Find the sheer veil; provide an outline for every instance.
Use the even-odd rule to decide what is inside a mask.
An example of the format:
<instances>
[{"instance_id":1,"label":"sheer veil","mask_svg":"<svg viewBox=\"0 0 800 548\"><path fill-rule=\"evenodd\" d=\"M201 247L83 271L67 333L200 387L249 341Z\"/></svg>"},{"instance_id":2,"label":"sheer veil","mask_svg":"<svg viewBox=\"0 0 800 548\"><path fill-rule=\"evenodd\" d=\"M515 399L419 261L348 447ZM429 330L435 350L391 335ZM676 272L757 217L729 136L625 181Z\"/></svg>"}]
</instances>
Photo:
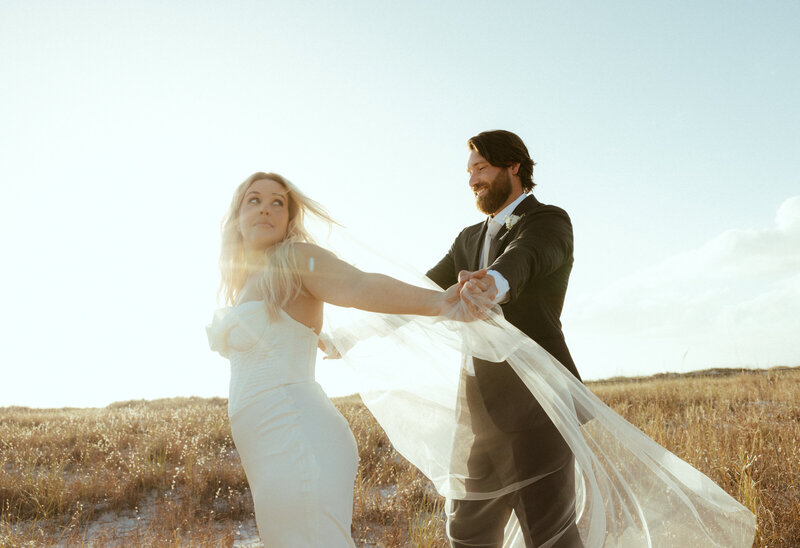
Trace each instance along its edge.
<instances>
[{"instance_id":1,"label":"sheer veil","mask_svg":"<svg viewBox=\"0 0 800 548\"><path fill-rule=\"evenodd\" d=\"M584 544L591 547L688 546L751 547L756 523L753 514L700 472L670 453L606 406L552 356L503 318L497 306L485 320L464 323L438 318L376 314L326 305L324 332L359 382L358 391L398 451L430 479L439 493L450 499L489 499L539 481L542 477L499 474L491 478L472 478L466 464L469 452L481 450L475 444L474 424L486 424L484 418L471 416L464 397L465 355L496 362L506 361L534 396L574 454L577 526ZM322 245L362 270L388 274L416 285L440 289L423 275L402 266L337 229L327 238L318 238ZM505 546L524 546L513 514L506 528ZM495 465L498 470L515 468L514 457L510 454Z\"/></svg>"}]
</instances>

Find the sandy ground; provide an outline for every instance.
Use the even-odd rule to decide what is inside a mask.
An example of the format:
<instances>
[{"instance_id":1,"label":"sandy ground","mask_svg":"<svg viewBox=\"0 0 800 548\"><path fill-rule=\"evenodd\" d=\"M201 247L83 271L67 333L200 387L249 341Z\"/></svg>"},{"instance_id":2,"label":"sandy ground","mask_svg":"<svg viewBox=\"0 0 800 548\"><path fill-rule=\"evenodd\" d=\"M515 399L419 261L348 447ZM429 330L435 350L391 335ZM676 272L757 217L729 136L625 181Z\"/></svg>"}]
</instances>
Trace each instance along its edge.
<instances>
[{"instance_id":1,"label":"sandy ground","mask_svg":"<svg viewBox=\"0 0 800 548\"><path fill-rule=\"evenodd\" d=\"M137 539L150 539L149 524L155 517L156 500L154 495L144 504L134 510L128 510L117 513L109 511L101 513L85 525L68 525L66 529L54 520L40 520L36 522L20 522L9 526L0 532L0 546L38 547L43 546L62 548L70 548L76 546L137 546ZM214 523L214 528L221 534L234 530L234 547L247 548L265 548L259 538L255 520L251 518L243 521L222 521ZM363 539L354 541L358 548L378 548L379 542ZM384 526L376 524L375 536L379 536L380 531ZM187 540L183 545L191 545L191 540Z\"/></svg>"},{"instance_id":2,"label":"sandy ground","mask_svg":"<svg viewBox=\"0 0 800 548\"><path fill-rule=\"evenodd\" d=\"M63 548L77 546L136 545L136 539L146 539L151 537L149 524L156 518L156 495L152 494L144 503L132 510L117 512L107 511L99 513L85 525L71 524L64 528L63 523L53 520L24 521L10 525L4 530L0 531L0 546L49 546ZM233 546L247 548L262 548L254 518L241 521L222 521L214 523L214 528L221 533L234 530L235 538Z\"/></svg>"}]
</instances>

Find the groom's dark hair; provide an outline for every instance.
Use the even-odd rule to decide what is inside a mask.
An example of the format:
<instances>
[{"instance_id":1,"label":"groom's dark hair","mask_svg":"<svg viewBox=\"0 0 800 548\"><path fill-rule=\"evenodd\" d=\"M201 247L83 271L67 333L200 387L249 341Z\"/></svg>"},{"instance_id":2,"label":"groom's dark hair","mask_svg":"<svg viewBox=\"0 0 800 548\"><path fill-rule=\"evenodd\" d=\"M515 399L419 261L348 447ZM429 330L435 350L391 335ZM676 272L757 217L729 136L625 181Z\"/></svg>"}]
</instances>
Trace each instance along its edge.
<instances>
[{"instance_id":1,"label":"groom's dark hair","mask_svg":"<svg viewBox=\"0 0 800 548\"><path fill-rule=\"evenodd\" d=\"M527 148L519 136L511 132L503 130L493 130L482 132L468 140L469 150L475 150L493 166L502 167L508 167L515 162L520 164L518 172L524 192L529 192L536 185L533 181L533 167L535 163L530 157Z\"/></svg>"}]
</instances>

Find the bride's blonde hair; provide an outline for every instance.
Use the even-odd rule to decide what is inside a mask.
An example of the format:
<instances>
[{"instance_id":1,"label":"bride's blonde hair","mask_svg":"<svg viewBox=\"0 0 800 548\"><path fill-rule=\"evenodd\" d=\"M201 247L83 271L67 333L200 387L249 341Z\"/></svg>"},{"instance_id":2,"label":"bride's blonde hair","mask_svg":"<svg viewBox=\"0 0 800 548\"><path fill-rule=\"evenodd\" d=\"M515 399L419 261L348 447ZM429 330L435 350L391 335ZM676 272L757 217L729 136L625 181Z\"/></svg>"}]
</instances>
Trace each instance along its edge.
<instances>
[{"instance_id":1,"label":"bride's blonde hair","mask_svg":"<svg viewBox=\"0 0 800 548\"><path fill-rule=\"evenodd\" d=\"M242 235L239 226L240 211L245 194L252 183L265 179L274 181L285 188L288 204L289 219L286 236L283 240L269 247L265 252L265 266L262 278L259 282L259 287L271 315L277 314L281 308L298 296L302 287L295 259L294 242L315 242L304 225L305 215L310 213L331 225L336 223L319 203L309 198L287 179L275 173L256 172L238 186L234 193L230 206L221 223L222 244L219 263L221 274L219 294L226 305L234 305L247 279L247 267Z\"/></svg>"}]
</instances>

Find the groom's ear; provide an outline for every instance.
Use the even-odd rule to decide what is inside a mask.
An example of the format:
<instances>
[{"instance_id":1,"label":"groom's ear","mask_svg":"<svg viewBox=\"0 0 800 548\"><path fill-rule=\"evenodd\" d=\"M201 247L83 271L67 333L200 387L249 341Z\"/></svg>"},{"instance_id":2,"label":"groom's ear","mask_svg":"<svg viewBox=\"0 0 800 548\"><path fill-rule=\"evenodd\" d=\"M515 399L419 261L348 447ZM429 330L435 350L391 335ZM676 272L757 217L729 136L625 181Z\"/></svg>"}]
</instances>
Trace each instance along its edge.
<instances>
[{"instance_id":1,"label":"groom's ear","mask_svg":"<svg viewBox=\"0 0 800 548\"><path fill-rule=\"evenodd\" d=\"M520 175L519 174L520 163L518 162L511 164L512 174L516 176Z\"/></svg>"}]
</instances>

